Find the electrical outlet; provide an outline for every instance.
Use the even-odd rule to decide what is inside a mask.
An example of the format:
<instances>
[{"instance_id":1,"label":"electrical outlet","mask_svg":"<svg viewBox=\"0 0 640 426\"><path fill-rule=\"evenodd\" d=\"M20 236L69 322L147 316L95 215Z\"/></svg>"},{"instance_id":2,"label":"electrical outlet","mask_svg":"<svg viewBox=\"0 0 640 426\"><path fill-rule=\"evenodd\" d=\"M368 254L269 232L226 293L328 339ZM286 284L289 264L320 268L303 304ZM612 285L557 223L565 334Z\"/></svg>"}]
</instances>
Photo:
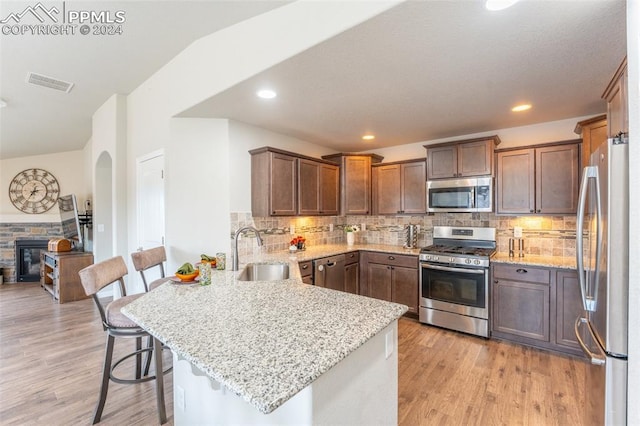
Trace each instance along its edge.
<instances>
[{"instance_id":1,"label":"electrical outlet","mask_svg":"<svg viewBox=\"0 0 640 426\"><path fill-rule=\"evenodd\" d=\"M176 407L183 411L185 411L185 392L184 390L181 386L177 385L175 387L175 403Z\"/></svg>"},{"instance_id":2,"label":"electrical outlet","mask_svg":"<svg viewBox=\"0 0 640 426\"><path fill-rule=\"evenodd\" d=\"M366 225L367 224L363 223L361 225L361 231L366 231Z\"/></svg>"},{"instance_id":3,"label":"electrical outlet","mask_svg":"<svg viewBox=\"0 0 640 426\"><path fill-rule=\"evenodd\" d=\"M295 227L296 226L292 225L290 227L290 233L291 235L295 235Z\"/></svg>"},{"instance_id":4,"label":"electrical outlet","mask_svg":"<svg viewBox=\"0 0 640 426\"><path fill-rule=\"evenodd\" d=\"M514 237L517 238L522 238L522 236L523 232L522 227L515 226L514 229Z\"/></svg>"},{"instance_id":5,"label":"electrical outlet","mask_svg":"<svg viewBox=\"0 0 640 426\"><path fill-rule=\"evenodd\" d=\"M334 224L330 223L332 224L329 224L329 231L332 232L334 231Z\"/></svg>"},{"instance_id":6,"label":"electrical outlet","mask_svg":"<svg viewBox=\"0 0 640 426\"><path fill-rule=\"evenodd\" d=\"M416 225L416 233L420 233L420 227L421 229L420 225Z\"/></svg>"}]
</instances>

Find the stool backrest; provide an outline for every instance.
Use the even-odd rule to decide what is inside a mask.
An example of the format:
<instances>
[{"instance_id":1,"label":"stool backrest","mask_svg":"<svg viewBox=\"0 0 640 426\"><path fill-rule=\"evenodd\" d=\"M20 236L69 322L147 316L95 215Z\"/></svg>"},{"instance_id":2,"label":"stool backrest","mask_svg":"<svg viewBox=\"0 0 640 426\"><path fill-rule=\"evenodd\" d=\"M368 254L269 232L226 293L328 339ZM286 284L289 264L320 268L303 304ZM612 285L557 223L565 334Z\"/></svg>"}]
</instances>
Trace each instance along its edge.
<instances>
[{"instance_id":1,"label":"stool backrest","mask_svg":"<svg viewBox=\"0 0 640 426\"><path fill-rule=\"evenodd\" d=\"M128 273L126 265L122 256L117 256L112 258L87 267L79 271L80 279L83 287L87 295L93 295L105 287L117 281L119 281L123 295L127 292L125 291L123 277Z\"/></svg>"},{"instance_id":2,"label":"stool backrest","mask_svg":"<svg viewBox=\"0 0 640 426\"><path fill-rule=\"evenodd\" d=\"M157 266L160 268L160 274L163 279L165 275L163 263L166 261L166 252L164 246L160 246L153 248L135 252L131 254L134 267L141 275L146 291L149 291L147 280L145 276L144 271Z\"/></svg>"}]
</instances>

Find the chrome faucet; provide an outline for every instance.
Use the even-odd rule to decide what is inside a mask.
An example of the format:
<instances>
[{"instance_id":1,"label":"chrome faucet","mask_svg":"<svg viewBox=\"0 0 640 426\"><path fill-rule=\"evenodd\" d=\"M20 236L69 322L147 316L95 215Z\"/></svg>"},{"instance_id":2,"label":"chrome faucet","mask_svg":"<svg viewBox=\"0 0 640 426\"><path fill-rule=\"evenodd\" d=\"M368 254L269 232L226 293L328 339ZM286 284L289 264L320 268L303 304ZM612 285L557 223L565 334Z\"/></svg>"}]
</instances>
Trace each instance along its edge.
<instances>
[{"instance_id":1,"label":"chrome faucet","mask_svg":"<svg viewBox=\"0 0 640 426\"><path fill-rule=\"evenodd\" d=\"M234 241L234 249L232 265L232 271L236 271L239 269L238 250L238 241L240 233L246 230L252 230L256 235L258 247L262 246L263 242L259 232L255 227L251 226L246 226L239 229L235 232Z\"/></svg>"}]
</instances>

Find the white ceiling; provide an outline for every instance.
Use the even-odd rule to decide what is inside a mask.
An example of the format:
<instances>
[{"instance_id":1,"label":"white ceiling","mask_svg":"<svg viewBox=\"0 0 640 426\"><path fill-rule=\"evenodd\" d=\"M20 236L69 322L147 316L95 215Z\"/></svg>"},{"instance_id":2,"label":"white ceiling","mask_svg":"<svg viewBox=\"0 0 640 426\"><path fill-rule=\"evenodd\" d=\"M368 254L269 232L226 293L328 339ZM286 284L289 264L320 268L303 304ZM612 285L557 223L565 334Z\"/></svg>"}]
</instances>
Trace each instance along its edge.
<instances>
[{"instance_id":1,"label":"white ceiling","mask_svg":"<svg viewBox=\"0 0 640 426\"><path fill-rule=\"evenodd\" d=\"M601 94L626 52L625 0L578 0L556 1L525 0L502 12L486 12L479 0L471 1L411 1L394 8L373 19L284 62L184 112L182 116L231 118L343 151L357 151L601 113L606 109ZM127 11L126 38L1 37L2 71L0 96L10 104L1 110L0 159L82 148L91 135L91 114L113 93L128 93L196 38L282 4L271 2L128 2L121 8ZM77 83L70 95L24 84L24 77L29 70ZM254 97L256 88L267 85L277 89L279 96L269 102ZM511 106L522 101L533 103L533 110L516 115L510 112ZM375 141L364 144L359 137L368 130L378 135ZM0 18L7 14L4 1ZM115 9L111 1L105 9Z\"/></svg>"}]
</instances>

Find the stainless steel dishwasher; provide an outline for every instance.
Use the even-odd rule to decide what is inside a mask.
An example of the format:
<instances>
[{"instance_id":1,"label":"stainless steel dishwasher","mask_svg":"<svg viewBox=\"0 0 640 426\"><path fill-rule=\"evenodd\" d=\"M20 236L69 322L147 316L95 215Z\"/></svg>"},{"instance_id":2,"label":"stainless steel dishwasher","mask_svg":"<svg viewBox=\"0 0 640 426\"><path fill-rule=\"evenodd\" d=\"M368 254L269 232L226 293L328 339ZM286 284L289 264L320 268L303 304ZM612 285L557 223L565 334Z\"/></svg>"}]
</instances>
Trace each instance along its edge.
<instances>
[{"instance_id":1,"label":"stainless steel dishwasher","mask_svg":"<svg viewBox=\"0 0 640 426\"><path fill-rule=\"evenodd\" d=\"M314 278L313 283L317 286L343 291L345 290L345 280L344 276L345 270L345 254L317 259L313 261L314 269Z\"/></svg>"}]
</instances>

